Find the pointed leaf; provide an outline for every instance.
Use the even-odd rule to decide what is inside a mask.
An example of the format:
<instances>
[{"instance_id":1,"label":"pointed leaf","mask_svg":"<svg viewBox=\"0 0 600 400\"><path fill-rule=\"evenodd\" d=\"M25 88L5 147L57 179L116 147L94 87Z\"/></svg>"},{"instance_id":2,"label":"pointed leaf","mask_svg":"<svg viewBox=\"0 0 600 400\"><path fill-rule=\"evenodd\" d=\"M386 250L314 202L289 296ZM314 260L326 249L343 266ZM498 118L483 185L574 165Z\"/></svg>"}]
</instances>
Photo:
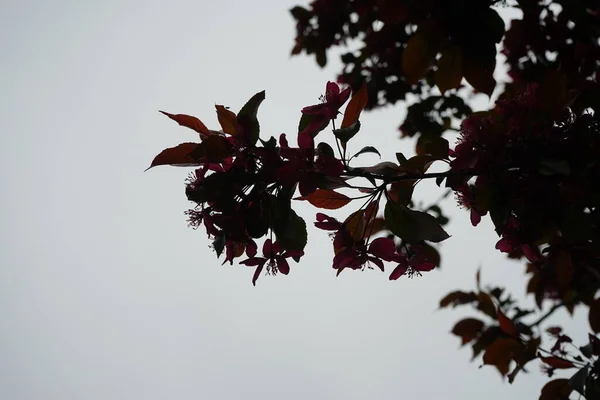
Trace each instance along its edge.
<instances>
[{"instance_id":1,"label":"pointed leaf","mask_svg":"<svg viewBox=\"0 0 600 400\"><path fill-rule=\"evenodd\" d=\"M216 237L212 245L213 248L217 254L217 259L221 255L225 247L225 236L224 234Z\"/></svg>"},{"instance_id":2,"label":"pointed leaf","mask_svg":"<svg viewBox=\"0 0 600 400\"><path fill-rule=\"evenodd\" d=\"M259 106L265 98L265 92L264 90L251 97L238 113L237 118L237 122L241 127L246 139L249 144L254 145L258 140L260 132L260 125L257 118L257 114Z\"/></svg>"},{"instance_id":3,"label":"pointed leaf","mask_svg":"<svg viewBox=\"0 0 600 400\"><path fill-rule=\"evenodd\" d=\"M365 83L363 83L360 88L352 97L346 108L342 122L341 128L345 128L349 127L359 120L360 115L362 111L366 105L368 101L368 95L367 88Z\"/></svg>"},{"instance_id":4,"label":"pointed leaf","mask_svg":"<svg viewBox=\"0 0 600 400\"><path fill-rule=\"evenodd\" d=\"M358 210L348 216L343 224L346 230L355 241L359 241L364 238L365 240L367 235L372 235L377 224L377 220L376 216L378 211L378 202L372 201L363 209Z\"/></svg>"},{"instance_id":5,"label":"pointed leaf","mask_svg":"<svg viewBox=\"0 0 600 400\"><path fill-rule=\"evenodd\" d=\"M307 200L314 206L318 208L327 209L338 209L348 204L351 200L348 196L334 191L334 190L318 189L312 193L307 196L302 196L295 199L298 200Z\"/></svg>"},{"instance_id":6,"label":"pointed leaf","mask_svg":"<svg viewBox=\"0 0 600 400\"><path fill-rule=\"evenodd\" d=\"M173 114L163 111L158 111L175 121L180 125L191 129L199 133L201 138L203 138L211 134L209 130L202 122L202 121L195 117L183 114Z\"/></svg>"},{"instance_id":7,"label":"pointed leaf","mask_svg":"<svg viewBox=\"0 0 600 400\"><path fill-rule=\"evenodd\" d=\"M399 165L401 165L407 161L406 157L402 154L404 153L397 152L399 153L396 153L396 157Z\"/></svg>"},{"instance_id":8,"label":"pointed leaf","mask_svg":"<svg viewBox=\"0 0 600 400\"><path fill-rule=\"evenodd\" d=\"M389 280L396 280L407 272L408 268L408 264L404 263L402 264L398 264L398 265L392 272L389 277Z\"/></svg>"},{"instance_id":9,"label":"pointed leaf","mask_svg":"<svg viewBox=\"0 0 600 400\"><path fill-rule=\"evenodd\" d=\"M237 135L237 119L236 114L228 109L222 105L215 105L218 120L221 126L224 133L227 133L233 136Z\"/></svg>"},{"instance_id":10,"label":"pointed leaf","mask_svg":"<svg viewBox=\"0 0 600 400\"><path fill-rule=\"evenodd\" d=\"M438 62L438 68L435 74L435 82L443 96L446 90L457 88L460 84L463 76L462 69L462 49L458 46L454 45L449 47L443 52L441 57Z\"/></svg>"},{"instance_id":11,"label":"pointed leaf","mask_svg":"<svg viewBox=\"0 0 600 400\"><path fill-rule=\"evenodd\" d=\"M194 157L192 154L196 152L201 144L202 143L183 143L174 147L165 149L155 157L151 164L146 170L146 171L151 168L162 165L183 166L198 166L202 164L199 159Z\"/></svg>"},{"instance_id":12,"label":"pointed leaf","mask_svg":"<svg viewBox=\"0 0 600 400\"><path fill-rule=\"evenodd\" d=\"M263 263L259 265L258 266L256 269L254 275L253 273L252 282L253 286L256 286L256 282L259 277L261 272L262 272L264 265L264 263Z\"/></svg>"},{"instance_id":13,"label":"pointed leaf","mask_svg":"<svg viewBox=\"0 0 600 400\"><path fill-rule=\"evenodd\" d=\"M519 337L519 333L516 326L514 322L503 313L500 307L498 307L497 312L497 316L500 327L505 333L514 337Z\"/></svg>"},{"instance_id":14,"label":"pointed leaf","mask_svg":"<svg viewBox=\"0 0 600 400\"><path fill-rule=\"evenodd\" d=\"M358 155L369 153L372 153L377 154L381 159L381 155L379 152L375 147L371 146L368 146L364 147L358 152L354 155L353 154L352 158L359 156Z\"/></svg>"}]
</instances>

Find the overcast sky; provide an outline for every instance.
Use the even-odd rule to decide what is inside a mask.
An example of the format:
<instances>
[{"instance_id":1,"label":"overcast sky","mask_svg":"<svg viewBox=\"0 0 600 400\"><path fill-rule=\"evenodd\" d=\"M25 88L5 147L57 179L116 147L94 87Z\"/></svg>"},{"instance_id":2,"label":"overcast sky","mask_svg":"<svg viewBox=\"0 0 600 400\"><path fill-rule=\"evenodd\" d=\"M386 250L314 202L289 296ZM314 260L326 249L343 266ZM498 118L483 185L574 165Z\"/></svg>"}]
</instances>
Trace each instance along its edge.
<instances>
[{"instance_id":1,"label":"overcast sky","mask_svg":"<svg viewBox=\"0 0 600 400\"><path fill-rule=\"evenodd\" d=\"M197 140L193 132L179 127L156 110L197 115L213 130L218 127L213 104L225 104L237 111L251 95L265 88L267 97L259 113L263 136L294 135L301 107L316 103L327 81L334 78L340 64L334 56L326 69L319 69L311 57L290 57L295 25L287 10L299 0L207 1L76 0L38 1L4 1L0 18L0 180L2 195L0 202L0 398L13 400L138 399L462 399L536 399L545 380L536 363L512 385L503 382L495 369L470 361L471 348L459 349L460 340L449 334L452 325L469 311L436 311L439 299L452 289L473 289L476 268L483 266L482 280L508 285L517 297L524 297L523 265L509 262L493 249L496 238L487 220L474 230L466 213L449 201L446 208L454 218L446 230L453 236L442 245L443 267L418 279L389 282L387 273L347 271L337 278L331 268L332 248L326 233L309 227L309 244L301 264L292 263L290 276L262 276L255 288L251 285L252 268L219 265L203 230L195 231L186 227L184 181L190 169L162 167L143 172L157 153L180 142ZM397 130L406 106L401 105L364 115L360 134L350 145L355 151L366 145L377 146L388 160L399 150L412 155L413 143L399 140ZM567 323L575 340L587 335L586 316L579 312L573 322L563 315L554 320ZM432 182L417 187L417 198L432 202L441 193ZM301 204L298 210L311 226L316 211ZM362 163L376 163L377 157L364 156Z\"/></svg>"}]
</instances>

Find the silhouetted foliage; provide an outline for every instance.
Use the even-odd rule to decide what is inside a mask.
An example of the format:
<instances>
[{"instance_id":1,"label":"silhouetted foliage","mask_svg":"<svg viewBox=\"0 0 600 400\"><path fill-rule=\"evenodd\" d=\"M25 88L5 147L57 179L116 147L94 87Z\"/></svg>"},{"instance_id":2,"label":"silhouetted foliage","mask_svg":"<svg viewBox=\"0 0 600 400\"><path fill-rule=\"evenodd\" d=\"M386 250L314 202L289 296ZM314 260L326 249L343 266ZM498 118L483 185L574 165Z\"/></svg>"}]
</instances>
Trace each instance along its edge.
<instances>
[{"instance_id":1,"label":"silhouetted foliage","mask_svg":"<svg viewBox=\"0 0 600 400\"><path fill-rule=\"evenodd\" d=\"M337 83L328 82L321 103L303 108L293 146L286 135L261 139L257 111L266 93L257 93L236 113L221 105L215 106L221 131L210 130L197 117L162 113L199 134L200 142L184 143L161 152L150 165L196 166L187 183L186 195L196 206L187 213L191 227L204 226L218 257L225 252L225 263L244 257L240 264L254 268L253 285L263 272L289 274L289 259L300 262L307 242L306 221L292 209L296 201L307 201L317 208L332 210L358 203L343 221L318 212L313 225L330 233L333 240L332 266L338 274L347 269L388 268L390 281L434 270L441 260L434 244L450 238L442 226L449 222L437 203L420 210L411 199L415 185L424 179L433 179L456 195L459 206L468 210L473 227L489 214L499 238L496 249L526 263L527 290L535 299L537 309L522 309L503 287L482 285L478 271L474 291L453 291L440 301L440 307L472 306L479 315L458 321L451 332L473 348L473 358L481 356L484 364L492 365L511 382L536 359L550 378L556 369L574 369L571 379L552 379L541 390L540 400L565 399L574 391L590 400L600 398L600 298L595 298L600 285L600 113L600 5L596 0L522 1L460 0L315 0L308 7L296 6L291 11L298 32L292 54L314 54L320 67L325 65L330 47L346 47ZM415 156L408 157L398 152L394 161L383 161L369 167L353 167L354 159L366 153L381 154L371 145L348 156L349 142L361 131L360 112L400 101L409 102L407 117L400 125L401 137L416 137ZM590 341L577 347L561 327L540 328L554 312L563 307L572 313L575 307L589 307ZM490 110L473 113L469 103L477 93L499 98ZM506 28L497 7L517 7L523 14ZM499 47L510 81L498 84L494 77ZM432 163L447 164L446 172L427 173ZM460 131L457 142L451 145L444 136L448 131ZM328 135L334 146L316 139ZM341 123L337 118L348 101ZM256 243L263 238L261 255Z\"/></svg>"}]
</instances>

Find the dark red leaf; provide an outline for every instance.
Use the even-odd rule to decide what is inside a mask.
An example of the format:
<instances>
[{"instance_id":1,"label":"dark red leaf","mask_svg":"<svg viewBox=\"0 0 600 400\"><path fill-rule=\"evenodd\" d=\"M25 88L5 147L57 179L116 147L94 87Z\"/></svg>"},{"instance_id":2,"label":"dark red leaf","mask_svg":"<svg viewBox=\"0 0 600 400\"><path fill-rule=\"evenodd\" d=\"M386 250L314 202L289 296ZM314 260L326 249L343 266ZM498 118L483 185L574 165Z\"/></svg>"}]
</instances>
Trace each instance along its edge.
<instances>
[{"instance_id":1,"label":"dark red leaf","mask_svg":"<svg viewBox=\"0 0 600 400\"><path fill-rule=\"evenodd\" d=\"M514 322L503 313L500 307L498 307L497 312L497 316L500 327L504 332L514 337L519 337L519 333Z\"/></svg>"},{"instance_id":2,"label":"dark red leaf","mask_svg":"<svg viewBox=\"0 0 600 400\"><path fill-rule=\"evenodd\" d=\"M237 135L237 118L235 113L226 108L222 105L215 105L216 110L217 114L218 120L222 128L223 132L227 133L233 136Z\"/></svg>"},{"instance_id":3,"label":"dark red leaf","mask_svg":"<svg viewBox=\"0 0 600 400\"><path fill-rule=\"evenodd\" d=\"M246 246L246 255L249 257L255 257L255 256L257 253L257 243L252 240L248 242Z\"/></svg>"},{"instance_id":4,"label":"dark red leaf","mask_svg":"<svg viewBox=\"0 0 600 400\"><path fill-rule=\"evenodd\" d=\"M267 260L267 259L260 257L254 257L256 258L251 258L240 262L240 264L252 267L252 266L263 265Z\"/></svg>"},{"instance_id":5,"label":"dark red leaf","mask_svg":"<svg viewBox=\"0 0 600 400\"><path fill-rule=\"evenodd\" d=\"M384 265L382 260L378 258L370 256L367 259L377 265L382 272L384 272Z\"/></svg>"},{"instance_id":6,"label":"dark red leaf","mask_svg":"<svg viewBox=\"0 0 600 400\"><path fill-rule=\"evenodd\" d=\"M302 196L295 199L298 200L308 200L313 206L324 209L338 209L348 204L351 200L348 196L334 191L325 189L318 189L307 196Z\"/></svg>"},{"instance_id":7,"label":"dark red leaf","mask_svg":"<svg viewBox=\"0 0 600 400\"><path fill-rule=\"evenodd\" d=\"M289 264L288 264L287 260L283 257L278 257L277 262L277 267L279 272L285 275L288 275L290 270Z\"/></svg>"},{"instance_id":8,"label":"dark red leaf","mask_svg":"<svg viewBox=\"0 0 600 400\"><path fill-rule=\"evenodd\" d=\"M150 166L145 170L147 170L156 166L164 165L183 166L197 166L201 165L200 160L194 157L192 154L197 152L201 143L183 143L174 147L165 149L155 157Z\"/></svg>"},{"instance_id":9,"label":"dark red leaf","mask_svg":"<svg viewBox=\"0 0 600 400\"><path fill-rule=\"evenodd\" d=\"M497 318L496 307L490 295L484 292L481 292L477 294L478 305L477 308L482 311L489 316L493 318Z\"/></svg>"},{"instance_id":10,"label":"dark red leaf","mask_svg":"<svg viewBox=\"0 0 600 400\"><path fill-rule=\"evenodd\" d=\"M457 88L460 84L463 76L462 65L462 51L461 47L455 45L449 47L443 52L441 57L438 62L438 68L435 74L435 82L442 94L444 94L446 90Z\"/></svg>"},{"instance_id":11,"label":"dark red leaf","mask_svg":"<svg viewBox=\"0 0 600 400\"><path fill-rule=\"evenodd\" d=\"M158 111L160 112L178 123L179 125L187 127L199 133L202 138L211 134L209 130L202 122L202 121L195 117L183 114L173 114L163 111Z\"/></svg>"},{"instance_id":12,"label":"dark red leaf","mask_svg":"<svg viewBox=\"0 0 600 400\"><path fill-rule=\"evenodd\" d=\"M565 400L569 398L569 394L573 391L572 390L569 385L569 380L565 378L560 378L548 382L541 390L539 400Z\"/></svg>"},{"instance_id":13,"label":"dark red leaf","mask_svg":"<svg viewBox=\"0 0 600 400\"><path fill-rule=\"evenodd\" d=\"M461 337L462 341L462 346L470 342L478 336L482 331L485 325L481 320L473 318L466 318L456 323L452 330L452 333L457 336Z\"/></svg>"},{"instance_id":14,"label":"dark red leaf","mask_svg":"<svg viewBox=\"0 0 600 400\"><path fill-rule=\"evenodd\" d=\"M317 213L316 216L317 222L314 223L315 227L325 230L337 230L341 228L342 224L334 218L326 215L322 213Z\"/></svg>"},{"instance_id":15,"label":"dark red leaf","mask_svg":"<svg viewBox=\"0 0 600 400\"><path fill-rule=\"evenodd\" d=\"M473 292L454 291L450 293L440 300L440 308L444 308L451 305L453 307L460 305L469 304L477 301L477 295Z\"/></svg>"},{"instance_id":16,"label":"dark red leaf","mask_svg":"<svg viewBox=\"0 0 600 400\"><path fill-rule=\"evenodd\" d=\"M353 95L345 111L341 126L342 129L350 127L352 124L358 120L362 111L366 105L368 101L368 95L367 88L365 83L363 83L359 90Z\"/></svg>"},{"instance_id":17,"label":"dark red leaf","mask_svg":"<svg viewBox=\"0 0 600 400\"><path fill-rule=\"evenodd\" d=\"M511 338L499 338L494 341L486 350L483 357L484 364L495 366L504 377L509 371L510 362L515 358L522 346L522 344L516 340Z\"/></svg>"}]
</instances>

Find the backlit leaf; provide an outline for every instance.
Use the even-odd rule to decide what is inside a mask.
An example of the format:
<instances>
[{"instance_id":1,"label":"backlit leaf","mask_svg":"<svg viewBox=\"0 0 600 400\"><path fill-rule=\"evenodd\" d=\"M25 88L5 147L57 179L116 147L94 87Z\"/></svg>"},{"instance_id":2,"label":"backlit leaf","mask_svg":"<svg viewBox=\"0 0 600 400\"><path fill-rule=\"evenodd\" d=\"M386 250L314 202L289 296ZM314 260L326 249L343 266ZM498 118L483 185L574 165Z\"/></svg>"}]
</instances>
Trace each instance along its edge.
<instances>
[{"instance_id":1,"label":"backlit leaf","mask_svg":"<svg viewBox=\"0 0 600 400\"><path fill-rule=\"evenodd\" d=\"M454 45L449 47L443 52L441 57L438 62L438 68L435 74L435 82L442 94L444 94L446 90L457 88L460 84L463 76L462 67L462 49L458 46Z\"/></svg>"},{"instance_id":2,"label":"backlit leaf","mask_svg":"<svg viewBox=\"0 0 600 400\"><path fill-rule=\"evenodd\" d=\"M201 144L202 143L183 143L174 147L165 149L155 157L151 164L146 170L147 170L156 166L164 165L181 166L197 166L202 164L199 159L194 157L192 154L196 152Z\"/></svg>"},{"instance_id":3,"label":"backlit leaf","mask_svg":"<svg viewBox=\"0 0 600 400\"><path fill-rule=\"evenodd\" d=\"M360 240L363 236L365 228L364 214L364 210L358 210L349 215L346 219L343 224L346 230L356 241Z\"/></svg>"},{"instance_id":4,"label":"backlit leaf","mask_svg":"<svg viewBox=\"0 0 600 400\"><path fill-rule=\"evenodd\" d=\"M412 85L416 83L424 77L432 64L439 50L439 40L436 34L420 30L409 39L402 53L402 69L407 78L408 83Z\"/></svg>"},{"instance_id":5,"label":"backlit leaf","mask_svg":"<svg viewBox=\"0 0 600 400\"><path fill-rule=\"evenodd\" d=\"M191 129L199 133L201 138L204 139L204 137L211 134L209 130L202 122L202 121L195 117L183 114L173 114L163 111L158 111L160 112L176 122L180 125Z\"/></svg>"},{"instance_id":6,"label":"backlit leaf","mask_svg":"<svg viewBox=\"0 0 600 400\"><path fill-rule=\"evenodd\" d=\"M497 316L500 327L505 333L514 337L519 337L519 333L514 322L503 313L502 309L498 306L497 312Z\"/></svg>"},{"instance_id":7,"label":"backlit leaf","mask_svg":"<svg viewBox=\"0 0 600 400\"><path fill-rule=\"evenodd\" d=\"M233 112L221 105L216 105L217 118L222 128L223 132L227 133L233 136L237 135L237 118L234 112Z\"/></svg>"},{"instance_id":8,"label":"backlit leaf","mask_svg":"<svg viewBox=\"0 0 600 400\"><path fill-rule=\"evenodd\" d=\"M351 200L349 197L343 194L336 192L333 190L318 189L312 193L307 196L302 196L295 199L300 200L307 200L314 206L318 208L327 209L338 209L348 204Z\"/></svg>"},{"instance_id":9,"label":"backlit leaf","mask_svg":"<svg viewBox=\"0 0 600 400\"><path fill-rule=\"evenodd\" d=\"M360 115L362 111L366 105L368 101L368 95L367 88L365 83L363 83L358 91L353 95L348 104L345 110L341 126L341 128L345 128L349 127L359 120Z\"/></svg>"},{"instance_id":10,"label":"backlit leaf","mask_svg":"<svg viewBox=\"0 0 600 400\"><path fill-rule=\"evenodd\" d=\"M343 224L347 232L352 236L355 241L358 241L364 238L364 239L373 234L375 230L380 223L377 222L378 202L376 201L372 201L366 207L351 214L346 219Z\"/></svg>"}]
</instances>

